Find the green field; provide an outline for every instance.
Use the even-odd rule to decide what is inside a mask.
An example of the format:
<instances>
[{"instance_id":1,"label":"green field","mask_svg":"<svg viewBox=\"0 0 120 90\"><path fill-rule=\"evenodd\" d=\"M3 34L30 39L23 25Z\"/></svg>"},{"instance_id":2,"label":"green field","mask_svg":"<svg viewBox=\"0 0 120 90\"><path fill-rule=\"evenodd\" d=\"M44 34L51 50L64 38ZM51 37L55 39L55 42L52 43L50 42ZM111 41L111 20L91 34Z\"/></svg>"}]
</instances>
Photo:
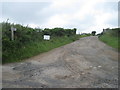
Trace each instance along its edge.
<instances>
[{"instance_id":1,"label":"green field","mask_svg":"<svg viewBox=\"0 0 120 90\"><path fill-rule=\"evenodd\" d=\"M116 28L117 29L111 29L104 33L102 33L104 34L100 36L99 39L108 45L112 47L120 50L120 45L119 44L120 42L119 37L120 29Z\"/></svg>"}]
</instances>

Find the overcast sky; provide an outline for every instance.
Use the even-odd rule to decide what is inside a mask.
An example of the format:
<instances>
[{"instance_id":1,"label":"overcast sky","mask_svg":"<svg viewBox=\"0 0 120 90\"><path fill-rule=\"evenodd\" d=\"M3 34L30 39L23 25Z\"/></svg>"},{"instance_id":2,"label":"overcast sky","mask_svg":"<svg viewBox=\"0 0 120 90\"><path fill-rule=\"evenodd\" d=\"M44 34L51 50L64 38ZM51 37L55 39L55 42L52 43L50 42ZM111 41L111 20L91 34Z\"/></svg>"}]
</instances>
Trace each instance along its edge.
<instances>
[{"instance_id":1,"label":"overcast sky","mask_svg":"<svg viewBox=\"0 0 120 90\"><path fill-rule=\"evenodd\" d=\"M111 28L118 27L118 1L120 0L48 0L36 2L36 1L32 2L27 0L26 2L22 2L24 0L21 0L21 2L15 2L14 0L12 1L14 2L8 2L7 0L3 2L0 2L0 7L2 7L2 16L0 16L1 23L2 21L6 21L9 17L9 22L23 24L23 25L27 25L34 28L36 27L43 28L53 28L57 27L68 28L76 28L78 29L78 33L85 33L83 32L90 33L94 30L98 32L96 33L100 33L103 29L104 28Z\"/></svg>"}]
</instances>

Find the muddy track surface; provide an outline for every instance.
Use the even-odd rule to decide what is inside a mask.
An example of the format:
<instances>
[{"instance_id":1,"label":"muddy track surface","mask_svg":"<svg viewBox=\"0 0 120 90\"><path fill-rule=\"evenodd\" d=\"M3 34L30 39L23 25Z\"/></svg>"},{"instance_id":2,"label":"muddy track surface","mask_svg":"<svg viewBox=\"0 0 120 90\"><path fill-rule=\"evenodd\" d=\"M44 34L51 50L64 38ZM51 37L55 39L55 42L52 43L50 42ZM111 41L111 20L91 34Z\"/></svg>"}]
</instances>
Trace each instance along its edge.
<instances>
[{"instance_id":1,"label":"muddy track surface","mask_svg":"<svg viewBox=\"0 0 120 90\"><path fill-rule=\"evenodd\" d=\"M23 62L7 64L3 65L2 70L3 77L2 78L2 82L3 88L22 88L20 87L27 88L117 88L118 86L118 52L112 48L100 41L98 39L96 36L92 36L88 37L82 38L70 44L55 49L43 54L35 56L26 60Z\"/></svg>"}]
</instances>

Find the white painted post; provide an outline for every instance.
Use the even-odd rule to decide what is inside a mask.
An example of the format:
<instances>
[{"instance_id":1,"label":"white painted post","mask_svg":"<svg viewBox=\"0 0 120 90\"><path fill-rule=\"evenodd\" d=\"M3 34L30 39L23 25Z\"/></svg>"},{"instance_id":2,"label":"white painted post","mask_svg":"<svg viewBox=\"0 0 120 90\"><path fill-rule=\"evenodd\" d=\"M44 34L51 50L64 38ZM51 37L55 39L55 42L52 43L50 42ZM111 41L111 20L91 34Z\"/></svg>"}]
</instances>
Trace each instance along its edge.
<instances>
[{"instance_id":1,"label":"white painted post","mask_svg":"<svg viewBox=\"0 0 120 90\"><path fill-rule=\"evenodd\" d=\"M14 32L15 31L11 30L11 40L14 40Z\"/></svg>"},{"instance_id":2,"label":"white painted post","mask_svg":"<svg viewBox=\"0 0 120 90\"><path fill-rule=\"evenodd\" d=\"M16 31L16 28L11 27L11 40L14 40L14 31Z\"/></svg>"},{"instance_id":3,"label":"white painted post","mask_svg":"<svg viewBox=\"0 0 120 90\"><path fill-rule=\"evenodd\" d=\"M14 40L14 36L13 27L11 27L11 40Z\"/></svg>"}]
</instances>

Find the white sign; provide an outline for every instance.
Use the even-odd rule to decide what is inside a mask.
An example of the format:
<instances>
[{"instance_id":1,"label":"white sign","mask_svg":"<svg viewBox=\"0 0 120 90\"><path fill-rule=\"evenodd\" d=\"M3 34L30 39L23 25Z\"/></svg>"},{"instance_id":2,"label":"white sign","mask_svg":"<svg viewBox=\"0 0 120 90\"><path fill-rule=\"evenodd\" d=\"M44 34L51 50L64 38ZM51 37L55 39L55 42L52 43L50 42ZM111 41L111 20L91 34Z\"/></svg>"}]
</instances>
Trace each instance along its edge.
<instances>
[{"instance_id":1,"label":"white sign","mask_svg":"<svg viewBox=\"0 0 120 90\"><path fill-rule=\"evenodd\" d=\"M12 32L13 31L16 31L17 29L13 27L11 27Z\"/></svg>"},{"instance_id":2,"label":"white sign","mask_svg":"<svg viewBox=\"0 0 120 90\"><path fill-rule=\"evenodd\" d=\"M44 35L44 40L50 40L50 35Z\"/></svg>"}]
</instances>

